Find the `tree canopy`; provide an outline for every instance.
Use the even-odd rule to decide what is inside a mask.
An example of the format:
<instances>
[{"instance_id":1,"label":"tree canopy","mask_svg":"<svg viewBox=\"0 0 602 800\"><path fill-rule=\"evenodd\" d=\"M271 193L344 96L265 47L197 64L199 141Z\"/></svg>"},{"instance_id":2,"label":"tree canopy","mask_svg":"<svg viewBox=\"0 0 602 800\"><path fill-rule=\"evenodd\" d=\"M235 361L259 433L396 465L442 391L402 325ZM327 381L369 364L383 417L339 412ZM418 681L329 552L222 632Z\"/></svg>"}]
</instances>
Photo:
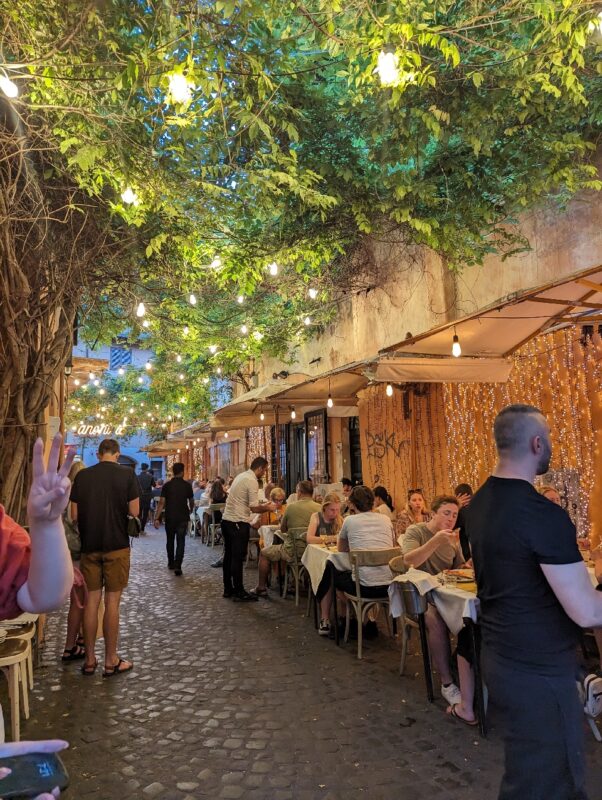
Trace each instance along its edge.
<instances>
[{"instance_id":1,"label":"tree canopy","mask_svg":"<svg viewBox=\"0 0 602 800\"><path fill-rule=\"evenodd\" d=\"M488 253L508 254L528 245L512 225L519 211L549 197L562 204L578 190L602 188L591 158L599 137L601 53L597 3L586 0L499 0L405 0L398 2L319 0L181 0L177 2L114 0L82 3L71 0L0 2L3 40L0 73L18 88L19 96L2 102L6 153L16 134L37 191L46 199L42 217L67 234L63 245L78 255L78 219L92 219L98 248L88 248L76 271L67 274L46 251L47 288L68 301L90 342L105 341L127 328L133 341L143 333L156 351L168 399L183 369L189 386L217 372L245 381L246 365L265 351L285 356L300 341L331 320L346 292L362 289L367 280L357 256L366 237L386 237L394 230L408 241L434 249L455 270L482 262ZM209 393L200 389L186 408L188 419L206 412ZM23 177L4 170L5 195ZM34 216L26 205L20 210L22 227ZM41 237L39 248L50 252L56 245Z\"/></svg>"}]
</instances>

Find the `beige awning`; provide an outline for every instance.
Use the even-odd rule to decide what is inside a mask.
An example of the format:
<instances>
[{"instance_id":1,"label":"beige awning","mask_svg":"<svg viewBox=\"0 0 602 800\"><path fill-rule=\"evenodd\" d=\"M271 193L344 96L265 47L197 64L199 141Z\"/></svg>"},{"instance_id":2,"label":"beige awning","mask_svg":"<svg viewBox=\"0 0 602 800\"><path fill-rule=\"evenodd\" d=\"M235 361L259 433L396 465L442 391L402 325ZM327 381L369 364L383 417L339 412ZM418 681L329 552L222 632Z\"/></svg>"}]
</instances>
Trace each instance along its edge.
<instances>
[{"instance_id":1,"label":"beige awning","mask_svg":"<svg viewBox=\"0 0 602 800\"><path fill-rule=\"evenodd\" d=\"M271 400L288 409L294 407L297 413L326 408L329 417L345 417L357 415L357 393L368 385L370 378L363 374L371 362L361 361L345 365L304 381L275 395ZM327 403L329 394L334 402L332 408L328 408Z\"/></svg>"},{"instance_id":2,"label":"beige awning","mask_svg":"<svg viewBox=\"0 0 602 800\"><path fill-rule=\"evenodd\" d=\"M274 408L280 404L273 402L273 396L286 389L294 386L296 380L303 381L308 376L300 375L291 375L287 381L270 381L244 393L216 411L209 421L209 426L212 431L228 431L240 428L245 428L275 424L275 417ZM265 419L259 418L262 413Z\"/></svg>"},{"instance_id":3,"label":"beige awning","mask_svg":"<svg viewBox=\"0 0 602 800\"><path fill-rule=\"evenodd\" d=\"M366 375L375 381L381 382L402 383L420 382L425 383L437 382L452 383L491 382L507 382L512 366L512 360L502 358L454 358L414 357L401 355L384 355L376 365L367 371Z\"/></svg>"},{"instance_id":4,"label":"beige awning","mask_svg":"<svg viewBox=\"0 0 602 800\"><path fill-rule=\"evenodd\" d=\"M449 362L449 375L453 374L455 364L460 376L468 359L503 359L508 357L533 337L557 325L597 323L602 320L602 266L566 281L554 283L512 295L479 312L445 324L419 335L407 339L380 352L400 355L431 356ZM452 340L455 333L458 337L463 352L460 358L451 357ZM440 361L438 369L447 371L447 367ZM470 369L476 373L480 367L475 363ZM428 380L417 376L413 380ZM493 370L502 368L491 364ZM487 367L481 363L485 375ZM478 380L494 380L483 377ZM443 379L451 382L452 377Z\"/></svg>"}]
</instances>

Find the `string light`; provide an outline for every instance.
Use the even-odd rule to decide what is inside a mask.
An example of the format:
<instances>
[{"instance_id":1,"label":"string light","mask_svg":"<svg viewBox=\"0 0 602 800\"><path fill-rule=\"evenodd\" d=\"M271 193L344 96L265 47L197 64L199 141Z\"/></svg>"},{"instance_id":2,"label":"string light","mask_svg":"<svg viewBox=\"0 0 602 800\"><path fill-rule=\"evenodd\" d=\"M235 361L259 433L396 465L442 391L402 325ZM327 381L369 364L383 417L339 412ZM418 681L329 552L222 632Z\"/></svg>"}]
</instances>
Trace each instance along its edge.
<instances>
[{"instance_id":1,"label":"string light","mask_svg":"<svg viewBox=\"0 0 602 800\"><path fill-rule=\"evenodd\" d=\"M90 372L89 375L89 379L90 381L94 381L96 378L96 376L94 372Z\"/></svg>"},{"instance_id":2,"label":"string light","mask_svg":"<svg viewBox=\"0 0 602 800\"><path fill-rule=\"evenodd\" d=\"M137 380L138 384L143 384L143 379L140 375Z\"/></svg>"},{"instance_id":3,"label":"string light","mask_svg":"<svg viewBox=\"0 0 602 800\"><path fill-rule=\"evenodd\" d=\"M140 302L137 307L136 311L136 315L140 318L144 316L146 312L145 305L143 302Z\"/></svg>"},{"instance_id":4,"label":"string light","mask_svg":"<svg viewBox=\"0 0 602 800\"><path fill-rule=\"evenodd\" d=\"M123 376L125 373L125 371L123 367L120 367L118 370L118 375Z\"/></svg>"},{"instance_id":5,"label":"string light","mask_svg":"<svg viewBox=\"0 0 602 800\"><path fill-rule=\"evenodd\" d=\"M191 293L189 296L189 303L194 306L197 303L197 299L194 293Z\"/></svg>"},{"instance_id":6,"label":"string light","mask_svg":"<svg viewBox=\"0 0 602 800\"><path fill-rule=\"evenodd\" d=\"M389 382L386 387L386 394L388 397L392 397L393 395L393 387Z\"/></svg>"},{"instance_id":7,"label":"string light","mask_svg":"<svg viewBox=\"0 0 602 800\"><path fill-rule=\"evenodd\" d=\"M206 377L202 379L204 384L208 384L209 383L209 379L210 378Z\"/></svg>"},{"instance_id":8,"label":"string light","mask_svg":"<svg viewBox=\"0 0 602 800\"><path fill-rule=\"evenodd\" d=\"M142 323L143 327L146 328L150 327L150 322L148 319L144 319Z\"/></svg>"},{"instance_id":9,"label":"string light","mask_svg":"<svg viewBox=\"0 0 602 800\"><path fill-rule=\"evenodd\" d=\"M139 205L139 199L137 195L132 188L128 186L121 194L121 198L123 202L129 205Z\"/></svg>"},{"instance_id":10,"label":"string light","mask_svg":"<svg viewBox=\"0 0 602 800\"><path fill-rule=\"evenodd\" d=\"M93 385L96 387L98 387L100 385L100 381L97 379L93 381Z\"/></svg>"},{"instance_id":11,"label":"string light","mask_svg":"<svg viewBox=\"0 0 602 800\"><path fill-rule=\"evenodd\" d=\"M317 297L318 293L317 289L313 288L309 288L308 292L310 299L315 300Z\"/></svg>"},{"instance_id":12,"label":"string light","mask_svg":"<svg viewBox=\"0 0 602 800\"><path fill-rule=\"evenodd\" d=\"M176 354L176 359L177 363L181 363L182 361L182 356L178 354L177 356Z\"/></svg>"},{"instance_id":13,"label":"string light","mask_svg":"<svg viewBox=\"0 0 602 800\"><path fill-rule=\"evenodd\" d=\"M222 374L222 369L223 368L219 367L217 369L217 374L220 375Z\"/></svg>"},{"instance_id":14,"label":"string light","mask_svg":"<svg viewBox=\"0 0 602 800\"><path fill-rule=\"evenodd\" d=\"M270 275L274 276L278 275L278 265L276 262L272 262L269 266L268 268L269 268Z\"/></svg>"},{"instance_id":15,"label":"string light","mask_svg":"<svg viewBox=\"0 0 602 800\"><path fill-rule=\"evenodd\" d=\"M259 342L260 341L264 338L264 334L262 332L258 331L254 331L253 334L253 338L257 341Z\"/></svg>"},{"instance_id":16,"label":"string light","mask_svg":"<svg viewBox=\"0 0 602 800\"><path fill-rule=\"evenodd\" d=\"M7 98L13 99L17 97L19 93L18 85L12 81L6 74L2 74L4 75L0 75L0 88Z\"/></svg>"},{"instance_id":17,"label":"string light","mask_svg":"<svg viewBox=\"0 0 602 800\"><path fill-rule=\"evenodd\" d=\"M178 377L179 377L180 380L184 380L185 377L183 373L180 373Z\"/></svg>"},{"instance_id":18,"label":"string light","mask_svg":"<svg viewBox=\"0 0 602 800\"><path fill-rule=\"evenodd\" d=\"M149 361L148 360L145 364L145 368L148 372L149 371L152 369L152 363Z\"/></svg>"},{"instance_id":19,"label":"string light","mask_svg":"<svg viewBox=\"0 0 602 800\"><path fill-rule=\"evenodd\" d=\"M183 333L186 337L189 333L189 326L185 325L183 328Z\"/></svg>"},{"instance_id":20,"label":"string light","mask_svg":"<svg viewBox=\"0 0 602 800\"><path fill-rule=\"evenodd\" d=\"M209 348L209 350L211 354L215 354L216 353L218 348L217 345L210 345Z\"/></svg>"},{"instance_id":21,"label":"string light","mask_svg":"<svg viewBox=\"0 0 602 800\"><path fill-rule=\"evenodd\" d=\"M330 393L328 396L327 402L327 406L328 408L332 408L334 405L333 399Z\"/></svg>"},{"instance_id":22,"label":"string light","mask_svg":"<svg viewBox=\"0 0 602 800\"><path fill-rule=\"evenodd\" d=\"M462 352L461 346L460 344L458 334L454 333L452 345L452 355L457 358L461 356Z\"/></svg>"},{"instance_id":23,"label":"string light","mask_svg":"<svg viewBox=\"0 0 602 800\"><path fill-rule=\"evenodd\" d=\"M246 324L243 324L240 329L242 334L247 334L248 332L248 328Z\"/></svg>"},{"instance_id":24,"label":"string light","mask_svg":"<svg viewBox=\"0 0 602 800\"><path fill-rule=\"evenodd\" d=\"M260 420L263 421L265 420L265 415L263 411L262 411L259 416Z\"/></svg>"},{"instance_id":25,"label":"string light","mask_svg":"<svg viewBox=\"0 0 602 800\"><path fill-rule=\"evenodd\" d=\"M135 410L134 407L130 407L129 409L129 413L131 414L134 413Z\"/></svg>"},{"instance_id":26,"label":"string light","mask_svg":"<svg viewBox=\"0 0 602 800\"><path fill-rule=\"evenodd\" d=\"M245 299L243 295L238 295L237 300L238 304L243 304Z\"/></svg>"},{"instance_id":27,"label":"string light","mask_svg":"<svg viewBox=\"0 0 602 800\"><path fill-rule=\"evenodd\" d=\"M297 415L294 407L291 408L290 416L292 420L295 420Z\"/></svg>"},{"instance_id":28,"label":"string light","mask_svg":"<svg viewBox=\"0 0 602 800\"><path fill-rule=\"evenodd\" d=\"M304 318L304 324L307 326L311 325L311 318L308 316Z\"/></svg>"},{"instance_id":29,"label":"string light","mask_svg":"<svg viewBox=\"0 0 602 800\"><path fill-rule=\"evenodd\" d=\"M221 267L222 263L221 258L218 256L213 259L213 260L210 265L212 269L217 269Z\"/></svg>"},{"instance_id":30,"label":"string light","mask_svg":"<svg viewBox=\"0 0 602 800\"><path fill-rule=\"evenodd\" d=\"M81 382L80 381L79 379L75 379L74 381L74 385L77 387L79 387Z\"/></svg>"},{"instance_id":31,"label":"string light","mask_svg":"<svg viewBox=\"0 0 602 800\"><path fill-rule=\"evenodd\" d=\"M389 86L395 84L399 79L398 56L394 53L383 50L379 53L375 72L377 72L383 86Z\"/></svg>"},{"instance_id":32,"label":"string light","mask_svg":"<svg viewBox=\"0 0 602 800\"><path fill-rule=\"evenodd\" d=\"M229 438L229 433L227 432L224 433L224 438L227 438L225 439Z\"/></svg>"}]
</instances>

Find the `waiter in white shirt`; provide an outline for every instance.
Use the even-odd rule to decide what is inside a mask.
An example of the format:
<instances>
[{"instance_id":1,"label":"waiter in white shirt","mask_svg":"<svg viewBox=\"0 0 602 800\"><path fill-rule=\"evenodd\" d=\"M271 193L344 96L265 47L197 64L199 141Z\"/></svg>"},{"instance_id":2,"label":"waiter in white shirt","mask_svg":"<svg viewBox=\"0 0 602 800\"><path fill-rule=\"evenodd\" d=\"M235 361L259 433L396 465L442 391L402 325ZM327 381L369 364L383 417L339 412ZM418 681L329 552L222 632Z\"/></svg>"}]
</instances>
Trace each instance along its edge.
<instances>
[{"instance_id":1,"label":"waiter in white shirt","mask_svg":"<svg viewBox=\"0 0 602 800\"><path fill-rule=\"evenodd\" d=\"M243 565L247 551L250 532L250 522L253 514L272 511L276 508L272 502L261 503L258 496L259 488L258 480L264 477L268 463L266 459L260 456L253 460L248 470L236 476L230 488L222 518L221 527L224 544L223 567L224 597L240 602L257 601L257 596L247 592L243 585Z\"/></svg>"}]
</instances>

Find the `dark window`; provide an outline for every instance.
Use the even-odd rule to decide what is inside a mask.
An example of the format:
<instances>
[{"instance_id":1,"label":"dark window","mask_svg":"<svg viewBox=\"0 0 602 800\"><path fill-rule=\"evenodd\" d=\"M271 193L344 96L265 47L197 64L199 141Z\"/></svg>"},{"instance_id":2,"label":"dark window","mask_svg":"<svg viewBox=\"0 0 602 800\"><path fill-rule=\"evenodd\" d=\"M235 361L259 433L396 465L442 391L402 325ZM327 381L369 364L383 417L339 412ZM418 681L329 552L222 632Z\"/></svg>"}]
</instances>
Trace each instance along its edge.
<instances>
[{"instance_id":1,"label":"dark window","mask_svg":"<svg viewBox=\"0 0 602 800\"><path fill-rule=\"evenodd\" d=\"M288 472L288 424L278 424L278 438L276 435L276 426L271 426L271 456L270 460L271 468L271 479L274 484L286 486L286 480ZM278 439L280 478L283 482L281 485L278 474L277 451L277 439Z\"/></svg>"},{"instance_id":2,"label":"dark window","mask_svg":"<svg viewBox=\"0 0 602 800\"><path fill-rule=\"evenodd\" d=\"M307 455L307 470L308 476L315 484L328 483L329 479L327 428L327 420L326 409L308 413L305 416Z\"/></svg>"},{"instance_id":3,"label":"dark window","mask_svg":"<svg viewBox=\"0 0 602 800\"><path fill-rule=\"evenodd\" d=\"M354 484L362 484L362 470L361 451L360 436L359 417L353 416L348 419L349 427L350 465L350 478Z\"/></svg>"}]
</instances>

